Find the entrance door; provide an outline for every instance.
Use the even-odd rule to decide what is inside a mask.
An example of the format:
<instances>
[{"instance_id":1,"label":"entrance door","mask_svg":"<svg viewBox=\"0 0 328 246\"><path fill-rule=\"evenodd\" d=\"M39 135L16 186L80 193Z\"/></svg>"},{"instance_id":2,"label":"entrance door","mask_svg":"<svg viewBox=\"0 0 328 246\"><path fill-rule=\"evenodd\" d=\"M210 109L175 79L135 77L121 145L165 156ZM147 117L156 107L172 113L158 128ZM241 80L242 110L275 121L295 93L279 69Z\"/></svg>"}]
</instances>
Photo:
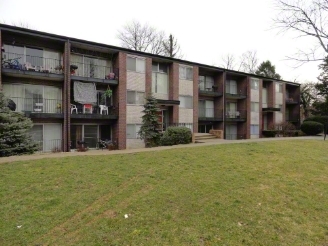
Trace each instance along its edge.
<instances>
[{"instance_id":1,"label":"entrance door","mask_svg":"<svg viewBox=\"0 0 328 246\"><path fill-rule=\"evenodd\" d=\"M237 125L227 125L226 128L226 139L231 140L236 140L237 138Z\"/></svg>"}]
</instances>

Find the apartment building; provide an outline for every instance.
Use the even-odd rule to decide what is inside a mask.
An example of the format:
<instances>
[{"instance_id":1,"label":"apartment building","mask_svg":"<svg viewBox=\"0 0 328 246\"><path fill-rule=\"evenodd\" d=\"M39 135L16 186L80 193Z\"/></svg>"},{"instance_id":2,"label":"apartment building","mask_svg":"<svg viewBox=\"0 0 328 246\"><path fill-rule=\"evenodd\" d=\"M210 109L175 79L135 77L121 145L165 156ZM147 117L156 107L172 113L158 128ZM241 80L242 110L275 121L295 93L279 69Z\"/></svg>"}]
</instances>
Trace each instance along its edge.
<instances>
[{"instance_id":1,"label":"apartment building","mask_svg":"<svg viewBox=\"0 0 328 246\"><path fill-rule=\"evenodd\" d=\"M157 98L160 109L159 120L163 132L169 126L175 125L189 127L193 133L208 133L210 129L223 130L225 139L261 138L263 131L270 130L272 125L283 122L291 122L298 128L300 116L300 84L284 81L280 81L212 66L130 50L118 47L21 28L0 24L0 41L2 64L0 68L0 85L5 95L16 103L16 110L31 118L34 124L31 133L34 139L40 142L40 148L44 151L72 151L82 142L87 142L88 148L96 148L99 139L116 141L119 149L144 147L144 142L139 139L137 133L142 123L141 119L145 95L151 93ZM109 87L113 92L112 96L105 98L101 96Z\"/></svg>"}]
</instances>

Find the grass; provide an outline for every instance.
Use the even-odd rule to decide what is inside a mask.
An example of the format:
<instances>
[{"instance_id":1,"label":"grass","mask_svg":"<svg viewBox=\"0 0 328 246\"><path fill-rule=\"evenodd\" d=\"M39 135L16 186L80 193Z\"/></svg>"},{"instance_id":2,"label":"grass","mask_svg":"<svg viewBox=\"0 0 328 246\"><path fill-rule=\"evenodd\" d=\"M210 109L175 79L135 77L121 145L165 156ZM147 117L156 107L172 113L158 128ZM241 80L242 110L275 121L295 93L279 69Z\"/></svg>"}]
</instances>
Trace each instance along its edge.
<instances>
[{"instance_id":1,"label":"grass","mask_svg":"<svg viewBox=\"0 0 328 246\"><path fill-rule=\"evenodd\" d=\"M54 159L48 159L11 163L0 165L0 245L328 245L328 159L327 152L328 142L312 140L265 142L209 146L122 155L73 157ZM124 214L128 214L129 218L125 219Z\"/></svg>"}]
</instances>

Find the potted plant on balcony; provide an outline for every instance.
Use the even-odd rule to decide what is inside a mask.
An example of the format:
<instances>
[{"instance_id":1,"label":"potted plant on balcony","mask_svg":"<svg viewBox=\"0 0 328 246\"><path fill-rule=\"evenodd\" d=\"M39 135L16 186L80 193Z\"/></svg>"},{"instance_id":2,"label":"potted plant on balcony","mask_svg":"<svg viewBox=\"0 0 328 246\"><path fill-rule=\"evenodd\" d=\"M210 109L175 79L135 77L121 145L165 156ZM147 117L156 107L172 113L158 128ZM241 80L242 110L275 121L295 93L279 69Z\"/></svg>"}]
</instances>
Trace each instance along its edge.
<instances>
[{"instance_id":1,"label":"potted plant on balcony","mask_svg":"<svg viewBox=\"0 0 328 246\"><path fill-rule=\"evenodd\" d=\"M78 66L74 65L70 65L70 69L71 75L75 74L75 70L78 69Z\"/></svg>"},{"instance_id":2,"label":"potted plant on balcony","mask_svg":"<svg viewBox=\"0 0 328 246\"><path fill-rule=\"evenodd\" d=\"M109 86L106 91L103 92L105 93L103 93L101 98L102 104L105 104L106 100L106 97L110 98L112 95L112 91Z\"/></svg>"}]
</instances>

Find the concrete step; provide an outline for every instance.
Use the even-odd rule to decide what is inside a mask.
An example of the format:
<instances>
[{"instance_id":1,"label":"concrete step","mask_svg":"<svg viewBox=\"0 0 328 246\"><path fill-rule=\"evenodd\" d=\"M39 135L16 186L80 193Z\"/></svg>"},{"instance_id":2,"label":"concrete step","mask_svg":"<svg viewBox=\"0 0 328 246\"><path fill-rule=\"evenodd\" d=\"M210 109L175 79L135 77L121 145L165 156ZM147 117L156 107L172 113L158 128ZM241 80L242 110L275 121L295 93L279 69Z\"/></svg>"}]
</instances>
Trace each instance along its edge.
<instances>
[{"instance_id":1,"label":"concrete step","mask_svg":"<svg viewBox=\"0 0 328 246\"><path fill-rule=\"evenodd\" d=\"M216 139L216 136L212 135L213 134L203 133L199 133L195 134L195 141L203 140L212 139Z\"/></svg>"}]
</instances>

